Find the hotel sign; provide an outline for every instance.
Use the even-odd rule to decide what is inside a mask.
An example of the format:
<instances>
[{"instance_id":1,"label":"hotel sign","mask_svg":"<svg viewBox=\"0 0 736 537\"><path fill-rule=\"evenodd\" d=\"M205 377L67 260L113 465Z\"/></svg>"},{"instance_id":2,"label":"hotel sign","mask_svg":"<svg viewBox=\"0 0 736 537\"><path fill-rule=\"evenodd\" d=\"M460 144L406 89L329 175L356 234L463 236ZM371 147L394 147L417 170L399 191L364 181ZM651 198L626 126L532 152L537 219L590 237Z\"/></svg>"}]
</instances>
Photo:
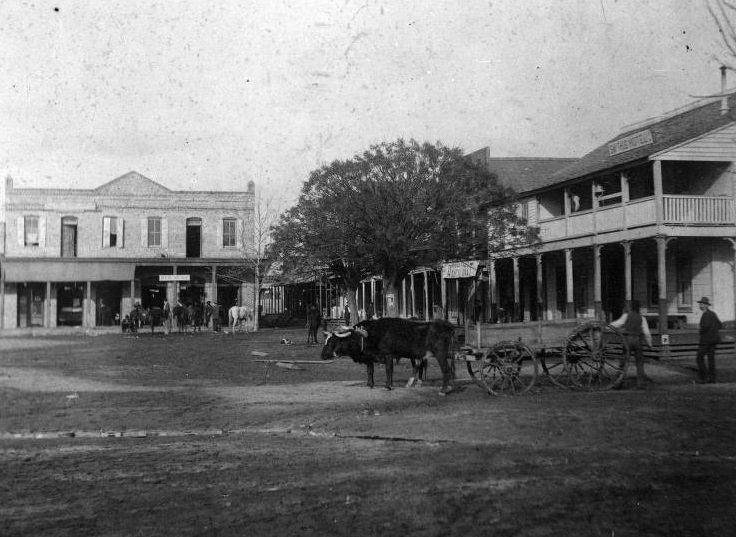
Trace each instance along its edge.
<instances>
[{"instance_id":1,"label":"hotel sign","mask_svg":"<svg viewBox=\"0 0 736 537\"><path fill-rule=\"evenodd\" d=\"M471 278L476 276L477 271L480 261L468 261L466 262L447 263L442 265L442 279L448 279Z\"/></svg>"},{"instance_id":2,"label":"hotel sign","mask_svg":"<svg viewBox=\"0 0 736 537\"><path fill-rule=\"evenodd\" d=\"M609 152L609 156L611 156L635 149L653 143L651 131L647 129L612 142L608 144Z\"/></svg>"},{"instance_id":3,"label":"hotel sign","mask_svg":"<svg viewBox=\"0 0 736 537\"><path fill-rule=\"evenodd\" d=\"M180 281L189 282L190 280L190 274L180 274L182 275L176 274L178 275L159 275L159 282L165 282Z\"/></svg>"}]
</instances>

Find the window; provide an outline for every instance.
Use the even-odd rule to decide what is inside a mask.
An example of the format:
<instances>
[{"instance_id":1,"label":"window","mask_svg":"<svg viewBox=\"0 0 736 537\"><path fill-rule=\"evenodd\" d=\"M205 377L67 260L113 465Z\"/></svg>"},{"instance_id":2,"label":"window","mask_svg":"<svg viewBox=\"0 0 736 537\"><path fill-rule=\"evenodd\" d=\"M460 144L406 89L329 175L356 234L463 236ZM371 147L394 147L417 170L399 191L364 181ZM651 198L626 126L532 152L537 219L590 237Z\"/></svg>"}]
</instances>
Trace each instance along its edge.
<instances>
[{"instance_id":1,"label":"window","mask_svg":"<svg viewBox=\"0 0 736 537\"><path fill-rule=\"evenodd\" d=\"M23 218L24 232L24 246L39 246L39 216L26 216Z\"/></svg>"},{"instance_id":2,"label":"window","mask_svg":"<svg viewBox=\"0 0 736 537\"><path fill-rule=\"evenodd\" d=\"M147 235L148 237L148 247L162 247L162 221L160 217L150 217L147 219L148 225L147 227L148 231Z\"/></svg>"},{"instance_id":3,"label":"window","mask_svg":"<svg viewBox=\"0 0 736 537\"><path fill-rule=\"evenodd\" d=\"M237 223L236 219L232 218L224 218L223 221L223 247L237 247Z\"/></svg>"},{"instance_id":4,"label":"window","mask_svg":"<svg viewBox=\"0 0 736 537\"><path fill-rule=\"evenodd\" d=\"M103 248L122 248L124 241L124 220L121 218L113 216L103 217Z\"/></svg>"},{"instance_id":5,"label":"window","mask_svg":"<svg viewBox=\"0 0 736 537\"><path fill-rule=\"evenodd\" d=\"M103 222L103 247L117 247L117 217L104 217Z\"/></svg>"}]
</instances>

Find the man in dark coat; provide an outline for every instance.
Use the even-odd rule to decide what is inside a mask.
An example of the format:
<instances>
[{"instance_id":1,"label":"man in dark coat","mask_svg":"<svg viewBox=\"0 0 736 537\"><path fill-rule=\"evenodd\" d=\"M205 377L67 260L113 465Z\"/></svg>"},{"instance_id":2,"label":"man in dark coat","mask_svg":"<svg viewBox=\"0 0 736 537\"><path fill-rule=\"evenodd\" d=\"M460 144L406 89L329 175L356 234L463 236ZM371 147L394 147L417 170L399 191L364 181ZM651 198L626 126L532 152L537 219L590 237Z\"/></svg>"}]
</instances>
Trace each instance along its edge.
<instances>
[{"instance_id":1,"label":"man in dark coat","mask_svg":"<svg viewBox=\"0 0 736 537\"><path fill-rule=\"evenodd\" d=\"M720 341L719 329L723 326L717 315L710 309L711 305L708 297L703 297L698 302L700 308L703 313L700 320L699 339L699 346L696 358L698 369L700 383L715 383L715 350L716 346ZM704 357L708 357L708 366L706 370Z\"/></svg>"}]
</instances>

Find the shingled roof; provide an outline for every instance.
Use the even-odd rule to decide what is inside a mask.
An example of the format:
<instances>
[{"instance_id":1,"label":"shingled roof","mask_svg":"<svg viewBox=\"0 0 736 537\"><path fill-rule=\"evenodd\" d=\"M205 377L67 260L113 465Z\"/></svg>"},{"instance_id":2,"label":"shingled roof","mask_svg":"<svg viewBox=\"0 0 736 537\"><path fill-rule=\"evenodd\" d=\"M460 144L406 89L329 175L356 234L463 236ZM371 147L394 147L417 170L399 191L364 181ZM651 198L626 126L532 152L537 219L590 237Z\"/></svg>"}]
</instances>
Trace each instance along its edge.
<instances>
[{"instance_id":1,"label":"shingled roof","mask_svg":"<svg viewBox=\"0 0 736 537\"><path fill-rule=\"evenodd\" d=\"M506 157L490 158L490 147L485 147L466 155L466 158L485 166L489 171L497 176L500 184L511 188L518 193L536 188L541 178L545 178L578 160L574 158L521 157Z\"/></svg>"},{"instance_id":2,"label":"shingled roof","mask_svg":"<svg viewBox=\"0 0 736 537\"><path fill-rule=\"evenodd\" d=\"M696 104L681 112L672 114L662 119L653 121L625 131L595 149L568 166L546 177L538 176L535 184L530 186L529 190L535 190L576 179L642 159L712 131L736 121L736 92L728 95L728 113L721 114L721 99L711 100L700 105ZM610 149L610 144L645 131L651 133L652 142L647 144L614 154Z\"/></svg>"}]
</instances>

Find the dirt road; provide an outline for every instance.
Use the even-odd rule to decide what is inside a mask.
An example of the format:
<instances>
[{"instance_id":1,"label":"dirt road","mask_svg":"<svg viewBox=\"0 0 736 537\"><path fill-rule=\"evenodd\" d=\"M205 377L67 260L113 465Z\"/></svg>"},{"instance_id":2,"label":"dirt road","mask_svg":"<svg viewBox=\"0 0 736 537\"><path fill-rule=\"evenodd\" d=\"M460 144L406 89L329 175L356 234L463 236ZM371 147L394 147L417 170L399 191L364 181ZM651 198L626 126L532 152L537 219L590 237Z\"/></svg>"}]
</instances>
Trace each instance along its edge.
<instances>
[{"instance_id":1,"label":"dirt road","mask_svg":"<svg viewBox=\"0 0 736 537\"><path fill-rule=\"evenodd\" d=\"M523 397L489 397L459 370L456 393L439 397L439 369L430 364L430 384L416 390L400 387L410 374L409 364L398 364L396 390L367 389L362 368L348 361L302 365L296 370L273 365L268 371L259 359L318 360L319 348L303 345L301 331L267 330L255 335L158 335L0 339L0 535L383 535L493 535L506 536L571 535L733 535L736 529L732 514L736 499L736 367L724 359L719 363L721 384L692 385L693 372L680 364L647 364L655 384L646 391L625 390L602 393L566 392L540 381L537 389ZM278 344L286 336L294 345Z\"/></svg>"}]
</instances>

